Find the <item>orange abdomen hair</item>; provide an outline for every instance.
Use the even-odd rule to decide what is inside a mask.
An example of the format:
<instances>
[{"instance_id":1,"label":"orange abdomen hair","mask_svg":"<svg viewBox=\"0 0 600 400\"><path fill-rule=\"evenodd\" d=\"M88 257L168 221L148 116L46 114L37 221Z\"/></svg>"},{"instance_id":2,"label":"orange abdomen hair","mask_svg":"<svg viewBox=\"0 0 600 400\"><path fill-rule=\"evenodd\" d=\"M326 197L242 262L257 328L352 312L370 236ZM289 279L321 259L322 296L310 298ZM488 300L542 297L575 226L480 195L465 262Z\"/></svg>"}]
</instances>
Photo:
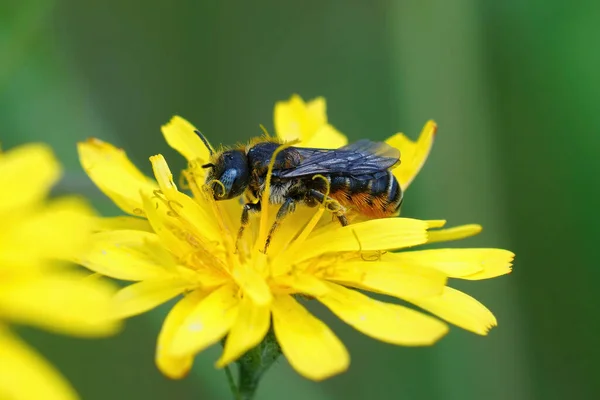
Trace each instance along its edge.
<instances>
[{"instance_id":1,"label":"orange abdomen hair","mask_svg":"<svg viewBox=\"0 0 600 400\"><path fill-rule=\"evenodd\" d=\"M368 179L358 179L354 177L330 177L330 196L342 205L347 208L353 209L359 213L366 216L375 218L391 216L397 214L402 203L403 197L402 191L394 175L389 171L385 171L372 177L365 177Z\"/></svg>"}]
</instances>

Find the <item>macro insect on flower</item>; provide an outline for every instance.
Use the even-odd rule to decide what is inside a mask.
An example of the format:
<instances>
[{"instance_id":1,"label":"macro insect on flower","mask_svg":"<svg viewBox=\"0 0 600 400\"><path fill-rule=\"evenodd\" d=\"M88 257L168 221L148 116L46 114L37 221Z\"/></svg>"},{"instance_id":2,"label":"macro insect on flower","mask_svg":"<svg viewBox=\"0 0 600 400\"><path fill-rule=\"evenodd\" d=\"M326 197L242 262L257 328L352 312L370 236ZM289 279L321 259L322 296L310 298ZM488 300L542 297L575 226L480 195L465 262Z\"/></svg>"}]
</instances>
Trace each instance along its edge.
<instances>
[{"instance_id":1,"label":"macro insect on flower","mask_svg":"<svg viewBox=\"0 0 600 400\"><path fill-rule=\"evenodd\" d=\"M268 203L280 205L265 242L265 253L276 229L287 215L293 212L299 204L313 207L319 204L325 204L329 210L335 214L342 226L348 225L347 208L362 214L374 217L385 217L398 213L402 200L402 192L397 180L390 170L399 162L399 150L386 144L363 140L334 150L294 147L269 138L252 142L247 146L219 152L214 151L200 131L196 131L210 153L210 162L201 166L209 170L205 181L212 188L214 200L226 200L246 194L249 200L243 205L238 241L249 222L250 212L260 211L263 194L269 183Z\"/></svg>"},{"instance_id":2,"label":"macro insect on flower","mask_svg":"<svg viewBox=\"0 0 600 400\"><path fill-rule=\"evenodd\" d=\"M123 151L95 138L79 144L80 159L84 169L97 186L130 216L95 234L93 249L78 261L99 274L134 282L121 290L115 299L121 317L143 313L179 295L183 295L167 316L158 339L156 361L161 371L169 377L180 378L190 370L195 354L224 338L224 351L216 364L223 367L236 360L261 342L271 328L284 355L295 370L309 379L321 380L346 370L351 359L345 346L329 328L306 309L298 297L308 297L320 302L345 322L367 335L392 344L412 346L432 345L448 331L446 321L482 335L497 323L493 314L475 299L446 285L448 277L472 280L491 278L510 272L513 253L499 249L452 249L403 251L416 245L463 238L478 233L481 229L477 224L439 230L446 221L426 221L400 217L357 220L344 227L329 214L326 202L318 202L314 208L299 207L284 220L272 236L266 254L264 248L279 207L269 203L271 179L276 179L270 162L261 194L261 212L249 217L245 234L238 239L243 208L239 198L215 202L215 193L222 184L227 189L228 181L206 185L207 163L211 162L210 146L205 145L190 122L175 116L163 129L165 140L188 160L188 168L181 173L183 178L177 186L163 155L149 157L156 180L144 176L127 158ZM275 128L279 139L284 141L299 140L298 146L331 149L346 145L346 138L327 122L324 99L319 99L306 103L296 95L287 102L278 103L275 109ZM402 153L402 163L391 171L404 191L421 167L433 142L435 123L428 122L416 143L399 133L386 142ZM356 289L392 296L410 302L435 317L395 303L374 300Z\"/></svg>"}]
</instances>

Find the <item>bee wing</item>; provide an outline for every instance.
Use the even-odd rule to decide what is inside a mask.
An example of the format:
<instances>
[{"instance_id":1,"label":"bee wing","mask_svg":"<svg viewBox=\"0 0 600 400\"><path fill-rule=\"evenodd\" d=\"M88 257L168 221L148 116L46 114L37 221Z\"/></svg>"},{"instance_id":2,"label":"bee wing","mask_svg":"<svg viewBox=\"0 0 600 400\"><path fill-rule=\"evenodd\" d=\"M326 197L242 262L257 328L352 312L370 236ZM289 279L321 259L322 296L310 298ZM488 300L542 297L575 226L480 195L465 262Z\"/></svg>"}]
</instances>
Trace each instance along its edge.
<instances>
[{"instance_id":1,"label":"bee wing","mask_svg":"<svg viewBox=\"0 0 600 400\"><path fill-rule=\"evenodd\" d=\"M344 173L350 175L358 175L371 174L391 168L399 162L400 154L398 150L382 142L374 142L364 139L335 150L302 148L295 148L304 158L297 167L279 171L278 176L286 178L298 177L323 173Z\"/></svg>"}]
</instances>

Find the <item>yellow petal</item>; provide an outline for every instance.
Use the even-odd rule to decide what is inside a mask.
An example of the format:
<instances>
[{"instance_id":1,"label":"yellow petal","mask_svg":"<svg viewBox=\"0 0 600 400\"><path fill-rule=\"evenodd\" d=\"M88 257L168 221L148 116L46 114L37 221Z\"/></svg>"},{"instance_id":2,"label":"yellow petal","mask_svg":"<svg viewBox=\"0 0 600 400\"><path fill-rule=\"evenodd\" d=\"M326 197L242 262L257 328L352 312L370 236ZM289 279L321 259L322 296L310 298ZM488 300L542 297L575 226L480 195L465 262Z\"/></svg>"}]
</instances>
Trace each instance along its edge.
<instances>
[{"instance_id":1,"label":"yellow petal","mask_svg":"<svg viewBox=\"0 0 600 400\"><path fill-rule=\"evenodd\" d=\"M278 228L276 234L272 236L268 251L269 255L277 255L283 250L289 247L291 243L305 240L308 235L314 228L320 219L320 217L325 211L324 207L313 208L307 207L298 207L293 213L289 214ZM275 220L275 217L278 212L280 205L270 206L268 212L270 217L267 226L271 226ZM329 216L328 222L332 221ZM238 216L237 220L241 219ZM251 221L250 226L253 226Z\"/></svg>"},{"instance_id":2,"label":"yellow petal","mask_svg":"<svg viewBox=\"0 0 600 400\"><path fill-rule=\"evenodd\" d=\"M27 214L23 214L11 222L10 217L4 219L4 228L0 233L0 264L9 265L13 268L32 265L45 259L56 259L69 260L88 246L93 224L92 210L84 201L78 198L66 197L54 201L45 207Z\"/></svg>"},{"instance_id":3,"label":"yellow petal","mask_svg":"<svg viewBox=\"0 0 600 400\"><path fill-rule=\"evenodd\" d=\"M42 399L47 400L75 400L79 398L75 391L56 369L23 342L5 330L0 330L0 394L3 399L20 400Z\"/></svg>"},{"instance_id":4,"label":"yellow petal","mask_svg":"<svg viewBox=\"0 0 600 400\"><path fill-rule=\"evenodd\" d=\"M176 150L181 154L189 161L200 159L204 161L209 159L210 155L209 151L202 141L195 132L196 129L193 125L183 118L179 116L174 116L169 122L161 127L162 132L169 146Z\"/></svg>"},{"instance_id":5,"label":"yellow petal","mask_svg":"<svg viewBox=\"0 0 600 400\"><path fill-rule=\"evenodd\" d=\"M29 276L22 279L13 279L3 283L0 292L0 316L18 323L40 326L48 330L82 336L104 336L113 334L119 329L120 325L114 318L111 300L116 288L104 281L84 279L82 274L61 274Z\"/></svg>"},{"instance_id":6,"label":"yellow petal","mask_svg":"<svg viewBox=\"0 0 600 400\"><path fill-rule=\"evenodd\" d=\"M343 344L325 324L313 316L302 306L289 295L283 295L275 298L272 304L273 323L275 334L285 356L294 369L303 376L309 379L319 381L345 371L348 367L350 360L349 354Z\"/></svg>"},{"instance_id":7,"label":"yellow petal","mask_svg":"<svg viewBox=\"0 0 600 400\"><path fill-rule=\"evenodd\" d=\"M341 319L361 332L376 339L393 344L409 346L419 346L430 345L434 343L447 333L448 329L447 325L436 319L414 310L398 305L377 301L355 291L333 284L329 284L330 290L327 294L318 299Z\"/></svg>"},{"instance_id":8,"label":"yellow petal","mask_svg":"<svg viewBox=\"0 0 600 400\"><path fill-rule=\"evenodd\" d=\"M453 324L478 334L482 335L486 335L491 328L497 325L496 317L483 305L475 299L460 291L446 287L442 295L427 298L409 299L410 302Z\"/></svg>"},{"instance_id":9,"label":"yellow petal","mask_svg":"<svg viewBox=\"0 0 600 400\"><path fill-rule=\"evenodd\" d=\"M291 274L275 277L273 280L273 284L277 285L282 292L295 292L312 296L321 296L326 294L329 290L327 284L322 280L310 274Z\"/></svg>"},{"instance_id":10,"label":"yellow petal","mask_svg":"<svg viewBox=\"0 0 600 400\"><path fill-rule=\"evenodd\" d=\"M214 241L218 242L222 240L221 233L213 211L208 202L201 198L195 200L177 190L170 170L162 154L150 157L155 176L162 191L168 202L169 211L168 215L174 218L178 218L181 223L200 240L204 238L209 241Z\"/></svg>"},{"instance_id":11,"label":"yellow petal","mask_svg":"<svg viewBox=\"0 0 600 400\"><path fill-rule=\"evenodd\" d=\"M185 194L177 191L169 194L169 200L171 200L174 211L185 224L186 228L193 232L198 236L203 236L207 241L219 242L224 241L222 237L223 233L220 229L216 216L211 207L210 203L204 198L193 199ZM229 205L232 202L220 202ZM239 215L235 221L239 221ZM240 207L238 202L238 209Z\"/></svg>"},{"instance_id":12,"label":"yellow petal","mask_svg":"<svg viewBox=\"0 0 600 400\"><path fill-rule=\"evenodd\" d=\"M416 176L425 162L432 147L437 127L434 121L428 121L424 127L417 141L414 142L401 133L395 135L386 140L386 143L400 150L401 156L401 164L392 171L404 191Z\"/></svg>"},{"instance_id":13,"label":"yellow petal","mask_svg":"<svg viewBox=\"0 0 600 400\"><path fill-rule=\"evenodd\" d=\"M25 207L42 200L47 194L50 188L57 180L61 173L61 169L52 151L48 146L41 144L29 144L11 150L5 153L0 153L0 185L3 194L0 198L0 214L4 214L21 207Z\"/></svg>"},{"instance_id":14,"label":"yellow petal","mask_svg":"<svg viewBox=\"0 0 600 400\"><path fill-rule=\"evenodd\" d=\"M341 133L330 124L327 124L322 126L316 131L312 137L305 142L300 143L305 147L314 148L335 149L344 146L348 143L347 137Z\"/></svg>"},{"instance_id":15,"label":"yellow petal","mask_svg":"<svg viewBox=\"0 0 600 400\"><path fill-rule=\"evenodd\" d=\"M119 216L115 217L99 217L94 220L94 228L96 231L115 230L138 230L142 231L153 232L151 227L147 219L129 216Z\"/></svg>"},{"instance_id":16,"label":"yellow petal","mask_svg":"<svg viewBox=\"0 0 600 400\"><path fill-rule=\"evenodd\" d=\"M143 209L154 231L160 238L161 243L174 254L180 257L187 256L193 252L191 245L181 238L186 233L184 228L179 220L173 216L164 201L141 193Z\"/></svg>"},{"instance_id":17,"label":"yellow petal","mask_svg":"<svg viewBox=\"0 0 600 400\"><path fill-rule=\"evenodd\" d=\"M512 262L503 262L489 262L491 263L486 263L483 270L474 274L470 275L463 276L460 278L467 280L480 280L494 278L503 275L508 274L512 272Z\"/></svg>"},{"instance_id":18,"label":"yellow petal","mask_svg":"<svg viewBox=\"0 0 600 400\"><path fill-rule=\"evenodd\" d=\"M249 297L245 296L241 301L237 317L227 337L222 356L217 362L215 366L221 368L236 360L245 353L260 343L268 331L270 324L270 307L263 305L259 305L253 302Z\"/></svg>"},{"instance_id":19,"label":"yellow petal","mask_svg":"<svg viewBox=\"0 0 600 400\"><path fill-rule=\"evenodd\" d=\"M156 234L142 231L126 230L100 232L92 235L92 245L85 255L76 259L76 262L90 269L103 275L118 279L125 280L137 281L167 277L176 264L174 257L166 250L162 246L160 239Z\"/></svg>"},{"instance_id":20,"label":"yellow petal","mask_svg":"<svg viewBox=\"0 0 600 400\"><path fill-rule=\"evenodd\" d=\"M152 165L153 171L159 187L163 194L167 195L170 191L177 191L177 188L173 180L172 174L163 156L161 154L153 156L149 158Z\"/></svg>"},{"instance_id":21,"label":"yellow petal","mask_svg":"<svg viewBox=\"0 0 600 400\"><path fill-rule=\"evenodd\" d=\"M445 220L426 220L429 229L434 228L439 228L444 227L447 221Z\"/></svg>"},{"instance_id":22,"label":"yellow petal","mask_svg":"<svg viewBox=\"0 0 600 400\"><path fill-rule=\"evenodd\" d=\"M442 272L452 278L460 278L473 280L478 279L485 279L505 274L510 272L514 253L506 250L498 249L442 249L404 252L386 255L391 260L395 260L400 264L407 264L429 268L433 268Z\"/></svg>"},{"instance_id":23,"label":"yellow petal","mask_svg":"<svg viewBox=\"0 0 600 400\"><path fill-rule=\"evenodd\" d=\"M120 290L115 297L116 318L125 318L145 312L154 308L182 293L191 286L189 281L180 277L166 278L147 280L132 284Z\"/></svg>"},{"instance_id":24,"label":"yellow petal","mask_svg":"<svg viewBox=\"0 0 600 400\"><path fill-rule=\"evenodd\" d=\"M162 326L158 339L155 360L158 368L163 374L172 379L180 379L186 376L192 366L193 360L193 355L178 356L173 356L167 351L170 347L173 339L183 323L190 313L204 297L208 294L200 289L188 294L173 307L167 316Z\"/></svg>"},{"instance_id":25,"label":"yellow petal","mask_svg":"<svg viewBox=\"0 0 600 400\"><path fill-rule=\"evenodd\" d=\"M294 256L285 256L297 262L330 252L349 251L365 251L397 249L416 245L427 242L427 223L419 220L404 218L385 218L366 221L343 227L327 228L311 236L300 246L294 246L290 252Z\"/></svg>"},{"instance_id":26,"label":"yellow petal","mask_svg":"<svg viewBox=\"0 0 600 400\"><path fill-rule=\"evenodd\" d=\"M94 183L119 207L125 212L134 215L140 215L142 211L142 202L140 196L140 191L151 194L159 188L155 182L141 173L131 162L127 157L124 151L98 139L89 139L88 141L78 143L79 158L83 168Z\"/></svg>"},{"instance_id":27,"label":"yellow petal","mask_svg":"<svg viewBox=\"0 0 600 400\"><path fill-rule=\"evenodd\" d=\"M277 136L285 141L301 140L300 145L306 147L335 148L343 146L347 143L346 137L340 133L327 123L326 106L325 100L321 97L315 99L306 103L299 95L293 95L289 101L279 102L275 105L274 122Z\"/></svg>"},{"instance_id":28,"label":"yellow petal","mask_svg":"<svg viewBox=\"0 0 600 400\"><path fill-rule=\"evenodd\" d=\"M238 310L239 298L237 295L237 291L233 285L225 285L215 290L200 302L197 305L189 314L177 331L173 339L170 348L166 350L173 356L183 356L199 352L218 341L229 331L235 320Z\"/></svg>"},{"instance_id":29,"label":"yellow petal","mask_svg":"<svg viewBox=\"0 0 600 400\"><path fill-rule=\"evenodd\" d=\"M306 115L309 120L314 122L315 126L321 126L327 123L328 118L327 117L326 102L325 98L321 97L317 97L309 101L305 105L305 111ZM289 103L297 102L298 98L304 104L301 98L297 95L293 95Z\"/></svg>"},{"instance_id":30,"label":"yellow petal","mask_svg":"<svg viewBox=\"0 0 600 400\"><path fill-rule=\"evenodd\" d=\"M256 304L261 305L266 305L270 303L272 299L272 295L270 289L265 280L254 267L244 264L243 264L233 269L232 276L235 281L246 294L251 297Z\"/></svg>"},{"instance_id":31,"label":"yellow petal","mask_svg":"<svg viewBox=\"0 0 600 400\"><path fill-rule=\"evenodd\" d=\"M323 276L326 279L351 286L401 298L410 297L423 297L441 294L447 281L447 277L444 273L428 268L424 268L408 263L403 263L395 261L367 261L341 262L338 266L330 268L331 272Z\"/></svg>"},{"instance_id":32,"label":"yellow petal","mask_svg":"<svg viewBox=\"0 0 600 400\"><path fill-rule=\"evenodd\" d=\"M315 100L309 112L309 110L303 99L299 95L294 95L287 101L276 102L274 113L274 124L277 136L285 141L292 141L298 139L302 141L308 140L319 127L327 123L325 112L325 103L323 99L319 99Z\"/></svg>"},{"instance_id":33,"label":"yellow petal","mask_svg":"<svg viewBox=\"0 0 600 400\"><path fill-rule=\"evenodd\" d=\"M463 239L472 236L476 235L481 232L482 228L480 225L474 224L470 224L468 225L463 225L451 228L444 229L430 230L428 232L428 238L427 243L432 243L450 241Z\"/></svg>"}]
</instances>

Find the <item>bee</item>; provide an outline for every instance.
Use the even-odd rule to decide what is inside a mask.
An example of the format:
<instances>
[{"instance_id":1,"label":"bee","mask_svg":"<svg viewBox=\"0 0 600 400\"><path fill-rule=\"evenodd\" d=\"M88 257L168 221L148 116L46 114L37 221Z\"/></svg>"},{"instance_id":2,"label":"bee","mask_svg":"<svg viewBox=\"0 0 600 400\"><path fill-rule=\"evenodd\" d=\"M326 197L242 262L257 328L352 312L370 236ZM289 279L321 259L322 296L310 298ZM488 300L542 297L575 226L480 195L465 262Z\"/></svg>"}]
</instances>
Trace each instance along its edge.
<instances>
[{"instance_id":1,"label":"bee","mask_svg":"<svg viewBox=\"0 0 600 400\"><path fill-rule=\"evenodd\" d=\"M384 217L396 215L399 211L403 198L402 189L391 171L400 161L400 151L386 144L364 139L337 149L304 148L290 146L279 151L274 162L270 184L269 203L281 205L265 242L265 253L273 234L284 218L295 210L297 205L303 204L312 207L322 203L334 214L343 226L349 225L346 215L348 208L367 217ZM261 199L264 191L269 165L275 152L282 144L270 139L251 143L245 147L216 152L200 132L196 131L211 154L210 162L201 167L208 169L206 182L212 189L215 200L233 199L246 193L247 202L243 205L240 228L238 234L239 241L249 221L250 214L261 210Z\"/></svg>"}]
</instances>

